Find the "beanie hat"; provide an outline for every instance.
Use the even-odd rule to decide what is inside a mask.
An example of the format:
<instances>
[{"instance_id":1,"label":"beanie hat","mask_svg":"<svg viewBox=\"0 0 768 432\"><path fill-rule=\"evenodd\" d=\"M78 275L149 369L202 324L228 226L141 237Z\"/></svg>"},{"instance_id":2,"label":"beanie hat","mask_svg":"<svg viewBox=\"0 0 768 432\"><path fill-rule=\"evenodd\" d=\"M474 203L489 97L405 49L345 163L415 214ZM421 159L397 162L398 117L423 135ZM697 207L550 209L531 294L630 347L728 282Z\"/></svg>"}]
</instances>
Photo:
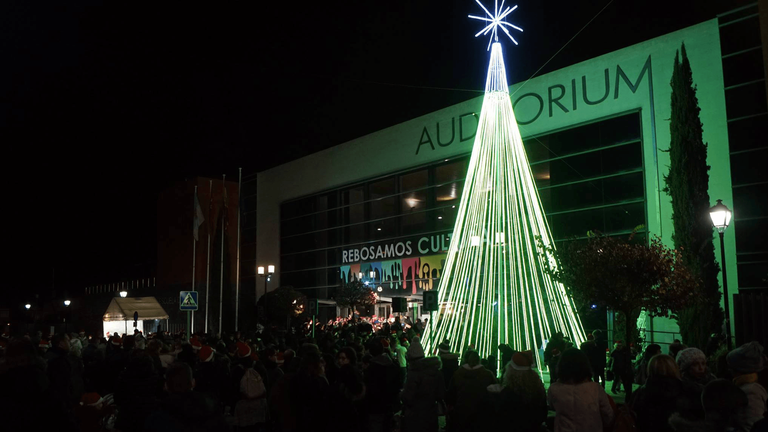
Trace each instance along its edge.
<instances>
[{"instance_id":1,"label":"beanie hat","mask_svg":"<svg viewBox=\"0 0 768 432\"><path fill-rule=\"evenodd\" d=\"M245 358L250 356L251 352L251 348L246 343L242 342L238 342L237 345L237 356L240 358Z\"/></svg>"},{"instance_id":2,"label":"beanie hat","mask_svg":"<svg viewBox=\"0 0 768 432\"><path fill-rule=\"evenodd\" d=\"M103 398L99 394L95 392L91 392L89 393L84 393L81 398L80 405L83 406L94 406L102 402L103 402Z\"/></svg>"},{"instance_id":3,"label":"beanie hat","mask_svg":"<svg viewBox=\"0 0 768 432\"><path fill-rule=\"evenodd\" d=\"M676 361L681 372L685 372L690 366L690 365L696 361L706 362L706 357L704 353L697 348L687 348L678 352L676 359Z\"/></svg>"},{"instance_id":4,"label":"beanie hat","mask_svg":"<svg viewBox=\"0 0 768 432\"><path fill-rule=\"evenodd\" d=\"M726 359L728 364L734 371L742 373L757 373L764 369L766 362L766 357L763 353L765 349L756 341L752 341L737 348L728 353Z\"/></svg>"},{"instance_id":5,"label":"beanie hat","mask_svg":"<svg viewBox=\"0 0 768 432\"><path fill-rule=\"evenodd\" d=\"M382 345L385 349L389 348L390 344L389 340L385 338L381 338L383 339L380 339Z\"/></svg>"},{"instance_id":6,"label":"beanie hat","mask_svg":"<svg viewBox=\"0 0 768 432\"><path fill-rule=\"evenodd\" d=\"M191 343L193 350L199 351L203 347L200 341L195 338L191 340Z\"/></svg>"},{"instance_id":7,"label":"beanie hat","mask_svg":"<svg viewBox=\"0 0 768 432\"><path fill-rule=\"evenodd\" d=\"M533 363L533 353L529 350L530 351L518 352L514 353L509 364L513 369L521 371L526 370L530 370Z\"/></svg>"},{"instance_id":8,"label":"beanie hat","mask_svg":"<svg viewBox=\"0 0 768 432\"><path fill-rule=\"evenodd\" d=\"M199 358L201 362L209 362L213 359L214 355L214 349L207 345L201 347L198 353Z\"/></svg>"},{"instance_id":9,"label":"beanie hat","mask_svg":"<svg viewBox=\"0 0 768 432\"><path fill-rule=\"evenodd\" d=\"M407 350L406 356L409 361L417 361L423 359L425 356L424 351L421 345L419 337L414 337L412 342Z\"/></svg>"},{"instance_id":10,"label":"beanie hat","mask_svg":"<svg viewBox=\"0 0 768 432\"><path fill-rule=\"evenodd\" d=\"M445 339L438 347L439 351L441 354L445 354L450 353L450 343L448 339Z\"/></svg>"}]
</instances>

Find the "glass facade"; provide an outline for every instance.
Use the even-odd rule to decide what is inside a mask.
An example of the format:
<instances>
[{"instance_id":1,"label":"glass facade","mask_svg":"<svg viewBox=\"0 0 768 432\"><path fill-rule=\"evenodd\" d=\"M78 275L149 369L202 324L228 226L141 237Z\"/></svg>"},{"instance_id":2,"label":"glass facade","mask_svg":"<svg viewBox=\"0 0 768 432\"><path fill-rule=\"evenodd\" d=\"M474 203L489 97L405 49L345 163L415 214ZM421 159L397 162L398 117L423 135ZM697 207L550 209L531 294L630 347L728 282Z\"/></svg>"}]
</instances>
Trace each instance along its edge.
<instances>
[{"instance_id":1,"label":"glass facade","mask_svg":"<svg viewBox=\"0 0 768 432\"><path fill-rule=\"evenodd\" d=\"M439 279L441 260L452 232L468 166L469 154L440 160L428 165L286 202L281 205L281 284L304 290L309 297L328 298L338 285L362 273L363 279L384 287L385 295L406 295L434 287ZM645 223L645 198L640 116L637 111L627 114L524 140L529 159L554 238L558 241L586 236L587 231L596 230L608 234L624 234Z\"/></svg>"},{"instance_id":2,"label":"glass facade","mask_svg":"<svg viewBox=\"0 0 768 432\"><path fill-rule=\"evenodd\" d=\"M731 176L734 202L730 206L734 213L734 228L727 231L725 235L736 235L736 241L739 290L765 288L768 275L768 249L764 241L768 236L768 171L765 167L768 156L768 109L766 96L765 69L761 41L758 5L754 4L720 16L719 21L730 152ZM713 203L718 197L710 196Z\"/></svg>"}]
</instances>

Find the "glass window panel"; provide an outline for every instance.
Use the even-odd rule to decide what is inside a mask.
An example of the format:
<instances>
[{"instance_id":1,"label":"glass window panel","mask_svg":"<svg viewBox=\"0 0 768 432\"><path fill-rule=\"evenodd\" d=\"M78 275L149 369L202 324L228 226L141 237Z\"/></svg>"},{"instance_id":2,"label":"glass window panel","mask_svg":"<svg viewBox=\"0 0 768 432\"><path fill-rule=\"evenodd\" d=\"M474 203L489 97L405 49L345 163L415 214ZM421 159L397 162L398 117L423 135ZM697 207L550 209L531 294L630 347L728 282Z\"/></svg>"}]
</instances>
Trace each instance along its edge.
<instances>
[{"instance_id":1,"label":"glass window panel","mask_svg":"<svg viewBox=\"0 0 768 432\"><path fill-rule=\"evenodd\" d=\"M391 217L397 215L397 198L393 196L389 196L391 197L374 200L369 203L370 207L370 220Z\"/></svg>"},{"instance_id":2,"label":"glass window panel","mask_svg":"<svg viewBox=\"0 0 768 432\"><path fill-rule=\"evenodd\" d=\"M731 122L728 124L729 146L731 152L739 151L762 147L766 147L766 137L768 137L768 115L761 115L763 116L752 117Z\"/></svg>"},{"instance_id":3,"label":"glass window panel","mask_svg":"<svg viewBox=\"0 0 768 432\"><path fill-rule=\"evenodd\" d=\"M747 220L738 220L738 216L734 224L735 231L736 249L741 253L765 252L765 239L768 238L768 224L764 218ZM730 227L725 234L729 235Z\"/></svg>"},{"instance_id":4,"label":"glass window panel","mask_svg":"<svg viewBox=\"0 0 768 432\"><path fill-rule=\"evenodd\" d=\"M349 205L353 204L362 203L365 199L365 192L364 185L359 185L346 190L341 192L342 198L342 205Z\"/></svg>"},{"instance_id":5,"label":"glass window panel","mask_svg":"<svg viewBox=\"0 0 768 432\"><path fill-rule=\"evenodd\" d=\"M458 202L455 206L447 207L438 209L430 213L434 215L435 223L435 229L440 230L452 230L455 224L456 219L458 210Z\"/></svg>"},{"instance_id":6,"label":"glass window panel","mask_svg":"<svg viewBox=\"0 0 768 432\"><path fill-rule=\"evenodd\" d=\"M428 215L432 212L419 212L405 215L400 218L401 235L410 235L428 231L431 226Z\"/></svg>"},{"instance_id":7,"label":"glass window panel","mask_svg":"<svg viewBox=\"0 0 768 432\"><path fill-rule=\"evenodd\" d=\"M427 207L427 190L421 190L405 193L400 195L401 214L409 214L416 211L425 210Z\"/></svg>"},{"instance_id":8,"label":"glass window panel","mask_svg":"<svg viewBox=\"0 0 768 432\"><path fill-rule=\"evenodd\" d=\"M422 170L406 174L400 176L400 191L403 192L424 188L428 186L428 170L424 169Z\"/></svg>"},{"instance_id":9,"label":"glass window panel","mask_svg":"<svg viewBox=\"0 0 768 432\"><path fill-rule=\"evenodd\" d=\"M733 188L733 206L736 219L743 219L768 216L768 183L763 183Z\"/></svg>"},{"instance_id":10,"label":"glass window panel","mask_svg":"<svg viewBox=\"0 0 768 432\"><path fill-rule=\"evenodd\" d=\"M641 144L638 142L630 144L606 149L547 162L541 163L549 166L550 185L555 185L606 175L642 168L642 161ZM540 174L546 172L546 168L535 167L536 172Z\"/></svg>"},{"instance_id":11,"label":"glass window panel","mask_svg":"<svg viewBox=\"0 0 768 432\"><path fill-rule=\"evenodd\" d=\"M394 176L390 178L374 182L369 184L369 199L373 200L381 197L393 195L396 193L396 185Z\"/></svg>"},{"instance_id":12,"label":"glass window panel","mask_svg":"<svg viewBox=\"0 0 768 432\"><path fill-rule=\"evenodd\" d=\"M535 162L602 147L637 139L641 137L639 114L634 113L621 116L543 136L527 138L525 142L526 151L530 162Z\"/></svg>"},{"instance_id":13,"label":"glass window panel","mask_svg":"<svg viewBox=\"0 0 768 432\"><path fill-rule=\"evenodd\" d=\"M765 288L766 284L765 279L768 274L768 261L759 262L739 263L738 266L738 281L739 287L745 287L756 288L758 287ZM764 261L766 257L763 254L762 258Z\"/></svg>"},{"instance_id":14,"label":"glass window panel","mask_svg":"<svg viewBox=\"0 0 768 432\"><path fill-rule=\"evenodd\" d=\"M386 219L368 223L369 237L372 240L380 240L397 236L397 219L395 218Z\"/></svg>"},{"instance_id":15,"label":"glass window panel","mask_svg":"<svg viewBox=\"0 0 768 432\"><path fill-rule=\"evenodd\" d=\"M468 168L468 158L463 158L439 165L434 168L435 184L441 184L451 182L455 180L463 179L466 177Z\"/></svg>"},{"instance_id":16,"label":"glass window panel","mask_svg":"<svg viewBox=\"0 0 768 432\"><path fill-rule=\"evenodd\" d=\"M730 155L732 170L731 168L732 182L734 186L739 185L768 181L768 169L766 169L766 161L768 161L768 148Z\"/></svg>"},{"instance_id":17,"label":"glass window panel","mask_svg":"<svg viewBox=\"0 0 768 432\"><path fill-rule=\"evenodd\" d=\"M760 48L723 59L724 86L729 86L747 82L763 78L764 76L762 52Z\"/></svg>"},{"instance_id":18,"label":"glass window panel","mask_svg":"<svg viewBox=\"0 0 768 432\"><path fill-rule=\"evenodd\" d=\"M458 203L461 197L464 185L464 180L456 181L450 183L444 184L435 188L435 199L438 207L444 205L451 203Z\"/></svg>"},{"instance_id":19,"label":"glass window panel","mask_svg":"<svg viewBox=\"0 0 768 432\"><path fill-rule=\"evenodd\" d=\"M743 21L729 25L720 28L720 42L722 55L724 55L761 45L761 40L759 22L759 18L756 15Z\"/></svg>"},{"instance_id":20,"label":"glass window panel","mask_svg":"<svg viewBox=\"0 0 768 432\"><path fill-rule=\"evenodd\" d=\"M761 81L735 88L729 89L725 91L726 99L726 108L728 120L744 116L762 113L766 112L765 83Z\"/></svg>"},{"instance_id":21,"label":"glass window panel","mask_svg":"<svg viewBox=\"0 0 768 432\"><path fill-rule=\"evenodd\" d=\"M580 237L585 236L588 231L597 231L607 234L625 231L630 231L636 227L645 223L645 217L644 202L627 204L597 209L565 213L549 216L549 222L555 239L560 240L575 236Z\"/></svg>"}]
</instances>

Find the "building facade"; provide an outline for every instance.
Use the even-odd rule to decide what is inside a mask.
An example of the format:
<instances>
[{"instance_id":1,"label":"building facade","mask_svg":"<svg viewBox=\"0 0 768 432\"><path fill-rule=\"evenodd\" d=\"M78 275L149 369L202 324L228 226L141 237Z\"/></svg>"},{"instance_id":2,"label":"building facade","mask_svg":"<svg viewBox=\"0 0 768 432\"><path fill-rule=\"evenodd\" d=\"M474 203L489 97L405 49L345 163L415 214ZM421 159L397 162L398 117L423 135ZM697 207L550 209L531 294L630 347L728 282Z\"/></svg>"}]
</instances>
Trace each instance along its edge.
<instances>
[{"instance_id":1,"label":"building facade","mask_svg":"<svg viewBox=\"0 0 768 432\"><path fill-rule=\"evenodd\" d=\"M669 164L670 79L676 51L685 43L697 90L708 155L711 200L721 199L734 210L734 221L725 236L728 281L731 291L764 287L768 263L765 246L768 192L766 86L758 11L756 5L511 86L510 94L535 180L555 241L584 236L592 229L611 235L628 234L637 228L643 236L658 236L671 245L672 213L670 198L662 191ZM309 298L330 299L339 285L357 278L377 288L384 298L404 297L417 302L423 291L437 288L455 219L483 98L477 97L257 174L254 229L257 265L275 264L278 268L269 289L289 285L304 292ZM676 331L672 321L657 319L656 330Z\"/></svg>"}]
</instances>

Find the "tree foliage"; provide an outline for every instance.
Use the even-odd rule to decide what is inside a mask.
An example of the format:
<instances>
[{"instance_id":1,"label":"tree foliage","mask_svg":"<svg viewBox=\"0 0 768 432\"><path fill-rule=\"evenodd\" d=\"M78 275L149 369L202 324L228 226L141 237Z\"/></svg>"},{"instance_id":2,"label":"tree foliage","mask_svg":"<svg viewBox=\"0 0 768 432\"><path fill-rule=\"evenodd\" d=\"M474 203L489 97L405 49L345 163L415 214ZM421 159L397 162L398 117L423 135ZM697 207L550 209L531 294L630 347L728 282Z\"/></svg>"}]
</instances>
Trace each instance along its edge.
<instances>
[{"instance_id":1,"label":"tree foliage","mask_svg":"<svg viewBox=\"0 0 768 432\"><path fill-rule=\"evenodd\" d=\"M669 152L670 156L670 168L665 180L665 191L671 198L673 213L672 217L674 229L673 239L676 249L681 251L682 261L702 282L701 294L704 300L679 313L678 322L684 342L692 346L704 347L709 335L720 330L723 319L723 312L720 306L721 295L718 280L719 267L716 261L712 227L708 212L710 205L710 198L708 193L709 167L707 163L707 144L703 142L703 127L699 117L700 110L693 81L692 71L683 43L680 52L676 53L671 84L672 89L670 129L671 137Z\"/></svg>"},{"instance_id":2,"label":"tree foliage","mask_svg":"<svg viewBox=\"0 0 768 432\"><path fill-rule=\"evenodd\" d=\"M578 303L597 304L621 313L626 321L626 333L624 339L632 342L636 333L636 323L633 319L642 309L653 316L673 316L696 301L700 284L683 263L679 251L669 249L656 237L647 244L633 241L634 233L628 240L596 234L583 241L569 241L557 250L539 243L548 264L544 271L563 284L568 294Z\"/></svg>"},{"instance_id":3,"label":"tree foliage","mask_svg":"<svg viewBox=\"0 0 768 432\"><path fill-rule=\"evenodd\" d=\"M276 323L281 325L286 322L286 319L290 319L298 316L303 312L305 300L305 296L290 286L284 286L277 289L266 294L259 300L259 304L263 309L267 322Z\"/></svg>"},{"instance_id":4,"label":"tree foliage","mask_svg":"<svg viewBox=\"0 0 768 432\"><path fill-rule=\"evenodd\" d=\"M337 304L342 307L350 307L354 313L355 308L359 306L371 306L376 304L376 295L373 290L366 285L359 281L355 280L341 286L336 292L334 298Z\"/></svg>"}]
</instances>

